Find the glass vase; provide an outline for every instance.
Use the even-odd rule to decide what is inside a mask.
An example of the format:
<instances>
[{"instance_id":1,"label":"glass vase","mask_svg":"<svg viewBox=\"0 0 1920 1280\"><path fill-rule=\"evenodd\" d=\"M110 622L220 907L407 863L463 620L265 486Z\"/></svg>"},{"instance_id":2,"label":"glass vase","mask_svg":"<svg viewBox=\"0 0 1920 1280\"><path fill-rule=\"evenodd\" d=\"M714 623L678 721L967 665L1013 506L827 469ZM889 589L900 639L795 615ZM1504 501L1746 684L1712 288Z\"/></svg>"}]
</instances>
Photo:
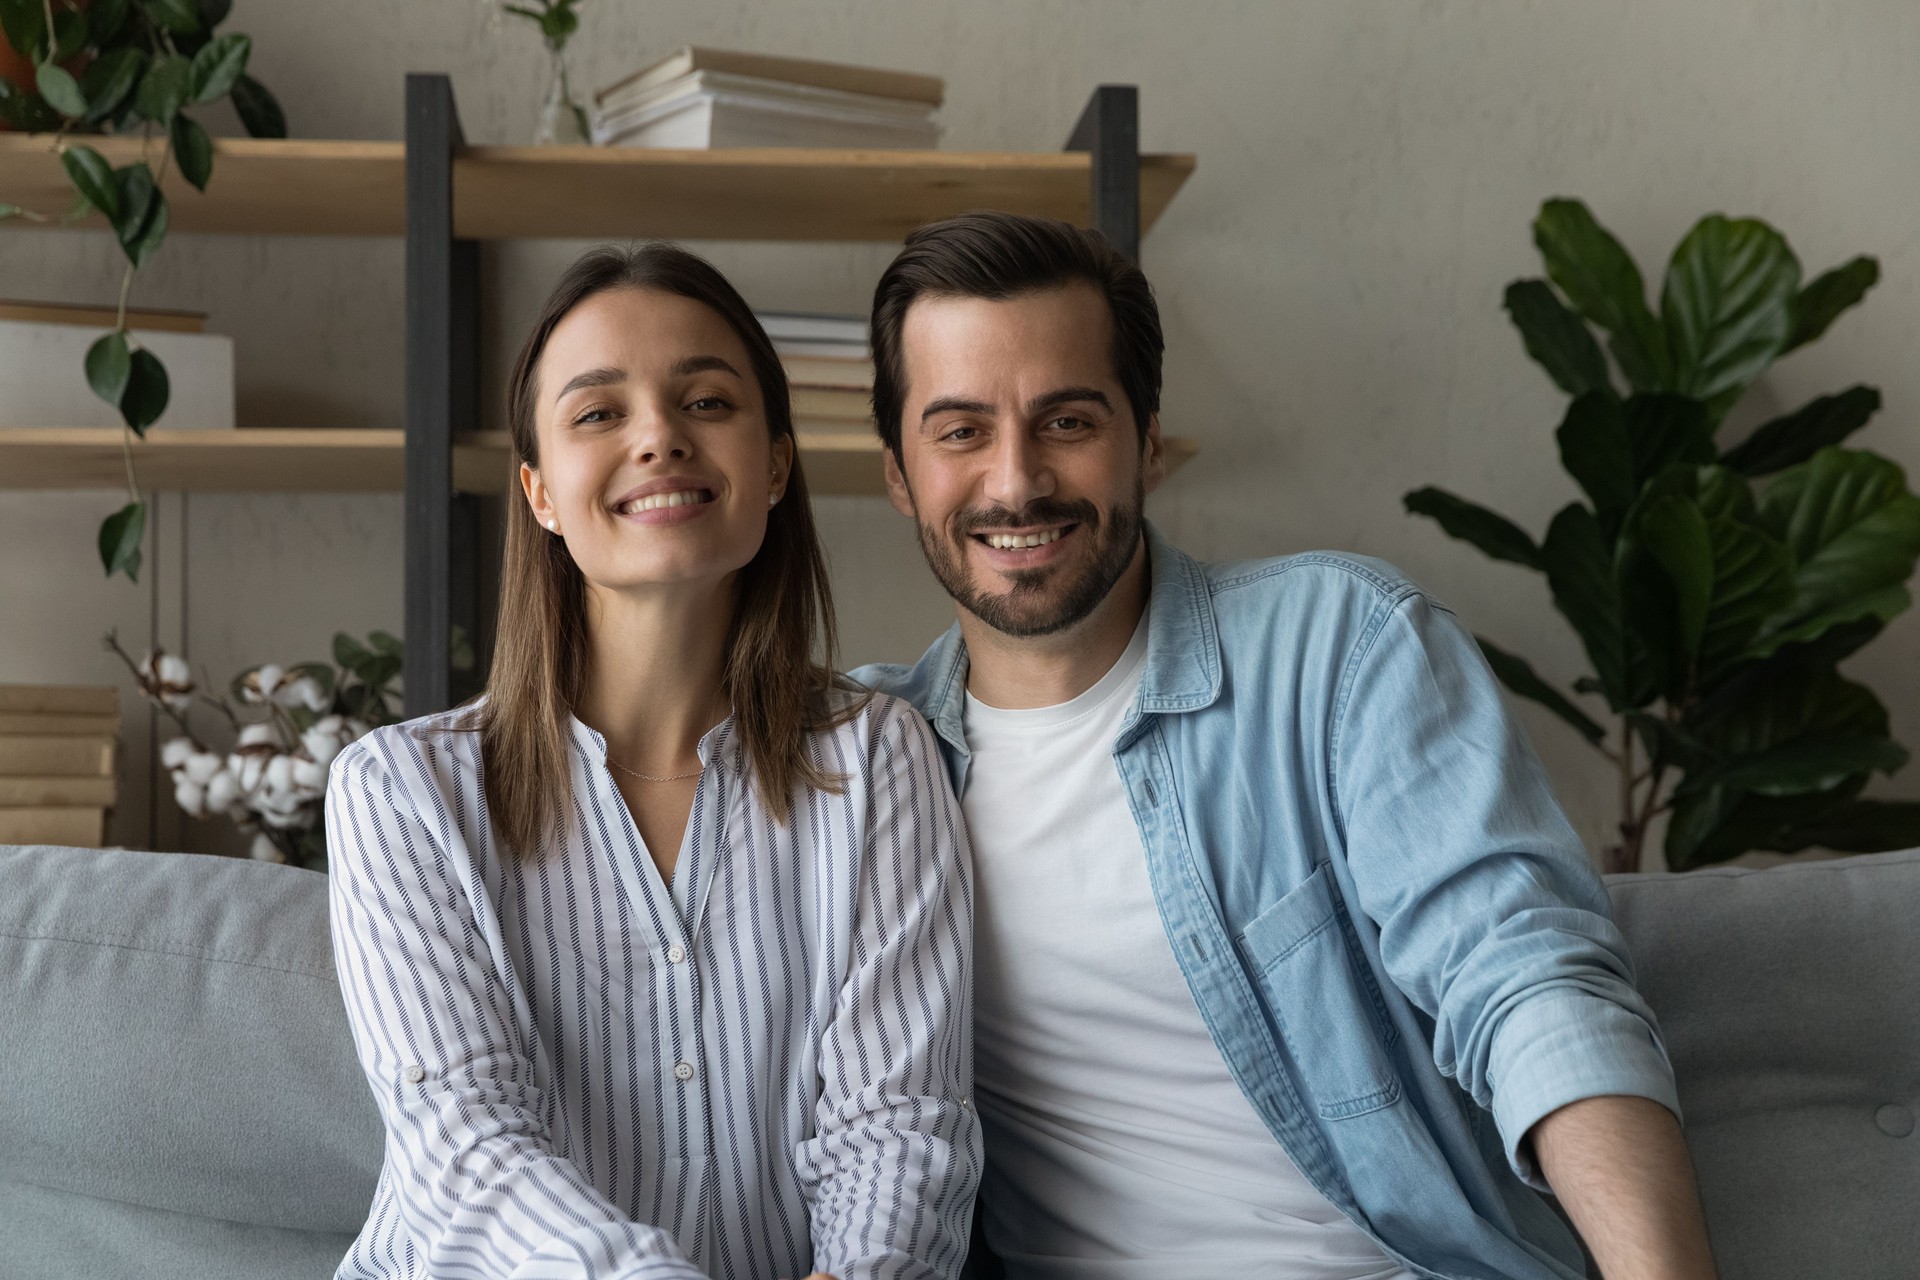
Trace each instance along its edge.
<instances>
[{"instance_id":1,"label":"glass vase","mask_svg":"<svg viewBox=\"0 0 1920 1280\"><path fill-rule=\"evenodd\" d=\"M549 44L548 88L537 120L534 138L535 145L581 145L589 141L585 112L573 99L569 85L564 54L561 48Z\"/></svg>"}]
</instances>

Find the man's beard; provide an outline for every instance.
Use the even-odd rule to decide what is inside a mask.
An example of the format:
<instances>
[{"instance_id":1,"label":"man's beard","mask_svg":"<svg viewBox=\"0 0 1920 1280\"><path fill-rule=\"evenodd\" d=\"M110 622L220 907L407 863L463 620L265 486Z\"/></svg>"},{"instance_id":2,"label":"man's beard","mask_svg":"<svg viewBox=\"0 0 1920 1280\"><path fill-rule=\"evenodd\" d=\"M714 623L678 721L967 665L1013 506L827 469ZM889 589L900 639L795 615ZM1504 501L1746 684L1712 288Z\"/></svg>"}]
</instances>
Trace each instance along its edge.
<instances>
[{"instance_id":1,"label":"man's beard","mask_svg":"<svg viewBox=\"0 0 1920 1280\"><path fill-rule=\"evenodd\" d=\"M1145 483L1137 479L1130 503L1115 508L1104 522L1094 504L1083 500L1066 502L1040 498L1016 514L1000 507L960 511L951 518L944 534L916 518L920 544L928 565L944 589L964 609L1001 634L1016 638L1042 637L1067 630L1087 618L1108 595L1133 560L1141 538ZM1012 588L1001 595L982 590L974 581L966 547L976 529L1075 523L1086 540L1084 553L1071 562L1035 569L1004 572Z\"/></svg>"}]
</instances>

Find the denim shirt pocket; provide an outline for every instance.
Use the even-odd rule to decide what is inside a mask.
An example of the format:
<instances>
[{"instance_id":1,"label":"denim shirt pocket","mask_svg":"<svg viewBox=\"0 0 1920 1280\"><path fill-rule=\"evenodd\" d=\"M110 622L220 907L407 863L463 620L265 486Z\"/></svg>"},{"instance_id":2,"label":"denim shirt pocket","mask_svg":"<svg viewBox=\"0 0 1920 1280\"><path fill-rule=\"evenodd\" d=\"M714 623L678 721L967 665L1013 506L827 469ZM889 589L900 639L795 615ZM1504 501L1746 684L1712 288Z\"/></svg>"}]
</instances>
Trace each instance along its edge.
<instances>
[{"instance_id":1,"label":"denim shirt pocket","mask_svg":"<svg viewBox=\"0 0 1920 1280\"><path fill-rule=\"evenodd\" d=\"M1304 1087L1323 1119L1345 1119L1385 1108L1400 1099L1401 1085L1387 1052L1385 1023L1371 994L1372 984L1358 972L1327 865L1323 866L1253 919L1240 934L1239 945L1286 1042Z\"/></svg>"}]
</instances>

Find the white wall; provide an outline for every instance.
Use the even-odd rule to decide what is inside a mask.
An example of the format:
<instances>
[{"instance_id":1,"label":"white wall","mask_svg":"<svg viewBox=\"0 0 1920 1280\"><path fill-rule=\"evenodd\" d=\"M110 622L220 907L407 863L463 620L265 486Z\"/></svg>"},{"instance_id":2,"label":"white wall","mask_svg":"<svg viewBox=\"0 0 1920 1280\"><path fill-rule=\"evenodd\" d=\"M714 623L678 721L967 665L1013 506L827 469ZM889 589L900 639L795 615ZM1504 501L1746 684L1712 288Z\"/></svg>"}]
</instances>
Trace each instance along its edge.
<instances>
[{"instance_id":1,"label":"white wall","mask_svg":"<svg viewBox=\"0 0 1920 1280\"><path fill-rule=\"evenodd\" d=\"M1911 139L1920 111L1920 12L1909 0L1426 0L1190 0L1181 4L1109 0L591 0L575 57L576 83L595 87L685 41L866 62L944 75L948 148L1056 149L1094 84L1138 83L1145 148L1197 152L1200 168L1143 247L1168 328L1165 428L1203 440L1202 455L1149 505L1162 526L1198 555L1226 558L1335 546L1393 559L1474 625L1565 681L1582 661L1537 577L1488 562L1401 513L1402 492L1432 482L1491 503L1536 530L1572 495L1551 443L1563 400L1525 357L1498 304L1506 281L1538 271L1528 224L1543 197L1581 196L1653 274L1695 217L1713 210L1766 217L1786 232L1811 273L1861 251L1880 257L1886 279L1864 307L1767 378L1736 423L1863 380L1882 387L1887 409L1860 442L1919 469L1920 165ZM136 303L208 310L213 328L238 336L241 421L249 425L398 425L402 412L399 242L181 236L143 273ZM324 654L333 629L399 628L398 497L195 496L182 515L189 581L181 632L193 660L223 674L244 663ZM524 142L543 86L536 38L479 0L240 0L233 26L256 37L255 72L279 93L299 137L397 138L405 71L448 70L470 140ZM0 495L0 679L113 680L93 640L110 619L128 635L169 634L179 583L100 584L91 563L93 530L113 495ZM877 499L822 501L850 661L913 655L948 616L901 521ZM700 245L762 306L862 310L886 247ZM110 300L119 260L104 234L0 230L0 294ZM548 241L488 247L488 412L496 423L503 366L553 276L579 245ZM1554 720L1522 711L1589 843L1607 841L1613 782L1599 761ZM1892 706L1896 736L1920 746L1920 622L1909 614L1851 667ZM149 830L143 799L118 827L121 839L208 843L210 831ZM1879 793L1920 796L1918 765Z\"/></svg>"}]
</instances>

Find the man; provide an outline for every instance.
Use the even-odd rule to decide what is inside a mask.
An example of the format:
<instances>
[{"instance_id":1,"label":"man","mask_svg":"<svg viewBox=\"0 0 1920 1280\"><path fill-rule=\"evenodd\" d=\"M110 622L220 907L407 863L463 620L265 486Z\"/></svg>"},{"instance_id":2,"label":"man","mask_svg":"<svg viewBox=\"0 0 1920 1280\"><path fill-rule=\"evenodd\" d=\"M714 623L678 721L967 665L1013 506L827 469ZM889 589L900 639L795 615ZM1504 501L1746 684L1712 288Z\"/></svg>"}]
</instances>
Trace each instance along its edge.
<instances>
[{"instance_id":1,"label":"man","mask_svg":"<svg viewBox=\"0 0 1920 1280\"><path fill-rule=\"evenodd\" d=\"M1538 1192L1552 1190L1609 1278L1713 1275L1666 1057L1599 884L1470 637L1447 611L1379 561L1321 553L1231 565L1196 564L1143 521L1143 499L1162 478L1159 317L1147 281L1097 235L1045 220L979 212L920 229L879 281L873 312L876 414L893 505L915 520L927 562L957 604L958 624L914 666L865 668L862 679L912 699L937 729L970 828L976 865L977 1095L989 1160L980 1224L1008 1276L1524 1280L1581 1275L1581 1248Z\"/></svg>"}]
</instances>

